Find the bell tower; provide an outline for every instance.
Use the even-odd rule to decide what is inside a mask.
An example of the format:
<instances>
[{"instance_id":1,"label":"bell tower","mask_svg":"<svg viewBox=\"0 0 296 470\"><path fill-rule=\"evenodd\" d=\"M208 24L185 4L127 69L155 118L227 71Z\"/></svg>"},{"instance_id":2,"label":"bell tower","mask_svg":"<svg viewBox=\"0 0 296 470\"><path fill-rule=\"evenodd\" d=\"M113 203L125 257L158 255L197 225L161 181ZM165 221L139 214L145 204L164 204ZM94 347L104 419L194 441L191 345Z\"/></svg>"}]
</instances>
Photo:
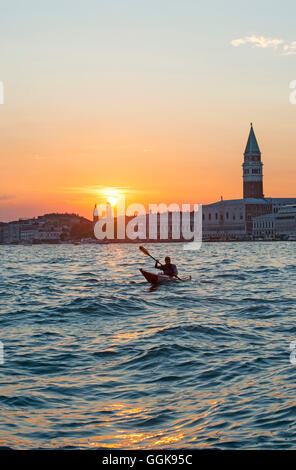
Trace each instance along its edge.
<instances>
[{"instance_id":1,"label":"bell tower","mask_svg":"<svg viewBox=\"0 0 296 470\"><path fill-rule=\"evenodd\" d=\"M253 128L252 122L246 148L244 153L243 174L243 198L257 198L261 199L264 198L263 189L263 164L261 160L261 152L259 148Z\"/></svg>"},{"instance_id":2,"label":"bell tower","mask_svg":"<svg viewBox=\"0 0 296 470\"><path fill-rule=\"evenodd\" d=\"M94 208L93 215L93 223L95 224L99 219L97 204L96 203Z\"/></svg>"}]
</instances>

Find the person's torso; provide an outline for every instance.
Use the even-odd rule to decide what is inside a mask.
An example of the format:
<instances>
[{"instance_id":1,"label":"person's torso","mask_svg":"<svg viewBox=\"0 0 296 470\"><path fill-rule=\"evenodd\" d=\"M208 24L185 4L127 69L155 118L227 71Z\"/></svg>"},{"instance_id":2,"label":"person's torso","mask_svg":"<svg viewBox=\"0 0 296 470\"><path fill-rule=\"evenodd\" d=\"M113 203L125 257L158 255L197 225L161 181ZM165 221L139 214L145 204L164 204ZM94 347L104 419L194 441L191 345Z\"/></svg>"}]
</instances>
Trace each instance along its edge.
<instances>
[{"instance_id":1,"label":"person's torso","mask_svg":"<svg viewBox=\"0 0 296 470\"><path fill-rule=\"evenodd\" d=\"M163 265L162 269L164 274L167 275L171 276L175 274L176 268L177 267L173 264L169 264L171 265Z\"/></svg>"}]
</instances>

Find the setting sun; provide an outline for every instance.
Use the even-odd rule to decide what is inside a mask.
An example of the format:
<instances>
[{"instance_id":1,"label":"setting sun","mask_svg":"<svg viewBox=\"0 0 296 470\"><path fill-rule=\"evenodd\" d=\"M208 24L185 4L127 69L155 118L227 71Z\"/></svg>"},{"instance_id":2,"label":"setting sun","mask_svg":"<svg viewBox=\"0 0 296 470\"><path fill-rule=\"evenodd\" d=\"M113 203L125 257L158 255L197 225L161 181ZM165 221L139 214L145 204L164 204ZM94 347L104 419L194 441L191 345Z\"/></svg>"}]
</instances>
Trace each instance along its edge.
<instances>
[{"instance_id":1,"label":"setting sun","mask_svg":"<svg viewBox=\"0 0 296 470\"><path fill-rule=\"evenodd\" d=\"M108 196L107 203L110 203L111 207L113 207L117 204L118 200L118 197L110 196L109 198Z\"/></svg>"},{"instance_id":2,"label":"setting sun","mask_svg":"<svg viewBox=\"0 0 296 470\"><path fill-rule=\"evenodd\" d=\"M121 195L119 190L118 189L110 188L106 188L100 192L107 198L105 202L110 203L111 207L114 207L118 202L118 201L122 195Z\"/></svg>"}]
</instances>

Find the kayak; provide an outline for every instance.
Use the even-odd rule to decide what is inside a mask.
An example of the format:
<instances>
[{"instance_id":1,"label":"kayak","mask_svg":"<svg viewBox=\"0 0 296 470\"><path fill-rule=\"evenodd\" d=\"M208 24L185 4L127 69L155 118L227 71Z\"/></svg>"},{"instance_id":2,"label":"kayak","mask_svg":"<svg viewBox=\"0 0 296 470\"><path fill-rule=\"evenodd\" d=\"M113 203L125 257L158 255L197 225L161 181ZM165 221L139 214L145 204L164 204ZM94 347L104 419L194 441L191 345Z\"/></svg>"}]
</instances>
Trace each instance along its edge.
<instances>
[{"instance_id":1,"label":"kayak","mask_svg":"<svg viewBox=\"0 0 296 470\"><path fill-rule=\"evenodd\" d=\"M165 282L176 281L187 281L191 280L191 276L189 276L185 278L177 278L173 276L167 276L169 275L151 273L146 271L142 269L140 269L140 271L146 280L150 283L154 285Z\"/></svg>"},{"instance_id":2,"label":"kayak","mask_svg":"<svg viewBox=\"0 0 296 470\"><path fill-rule=\"evenodd\" d=\"M149 283L154 284L158 284L162 282L172 281L176 281L177 279L174 277L162 274L157 274L148 272L142 269L140 269L140 271L144 277Z\"/></svg>"}]
</instances>

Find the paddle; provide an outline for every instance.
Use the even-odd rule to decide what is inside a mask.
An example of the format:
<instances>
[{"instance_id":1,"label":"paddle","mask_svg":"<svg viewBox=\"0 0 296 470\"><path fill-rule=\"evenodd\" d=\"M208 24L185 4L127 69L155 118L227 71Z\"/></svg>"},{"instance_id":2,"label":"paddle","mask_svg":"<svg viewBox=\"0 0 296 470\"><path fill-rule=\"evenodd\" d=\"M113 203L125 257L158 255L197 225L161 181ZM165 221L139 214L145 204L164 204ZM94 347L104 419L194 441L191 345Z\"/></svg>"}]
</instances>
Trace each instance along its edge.
<instances>
[{"instance_id":1,"label":"paddle","mask_svg":"<svg viewBox=\"0 0 296 470\"><path fill-rule=\"evenodd\" d=\"M146 255L150 257L155 261L160 264L159 261L160 260L155 259L148 251L147 249L142 246L139 247L140 251L141 251Z\"/></svg>"},{"instance_id":2,"label":"paddle","mask_svg":"<svg viewBox=\"0 0 296 470\"><path fill-rule=\"evenodd\" d=\"M161 264L157 259L153 257L145 247L141 246L139 248L141 252L148 256L158 263ZM183 278L181 278L176 275L174 275L178 280L182 281L186 280L190 280L191 278L191 276L190 276L187 278L181 279Z\"/></svg>"}]
</instances>

